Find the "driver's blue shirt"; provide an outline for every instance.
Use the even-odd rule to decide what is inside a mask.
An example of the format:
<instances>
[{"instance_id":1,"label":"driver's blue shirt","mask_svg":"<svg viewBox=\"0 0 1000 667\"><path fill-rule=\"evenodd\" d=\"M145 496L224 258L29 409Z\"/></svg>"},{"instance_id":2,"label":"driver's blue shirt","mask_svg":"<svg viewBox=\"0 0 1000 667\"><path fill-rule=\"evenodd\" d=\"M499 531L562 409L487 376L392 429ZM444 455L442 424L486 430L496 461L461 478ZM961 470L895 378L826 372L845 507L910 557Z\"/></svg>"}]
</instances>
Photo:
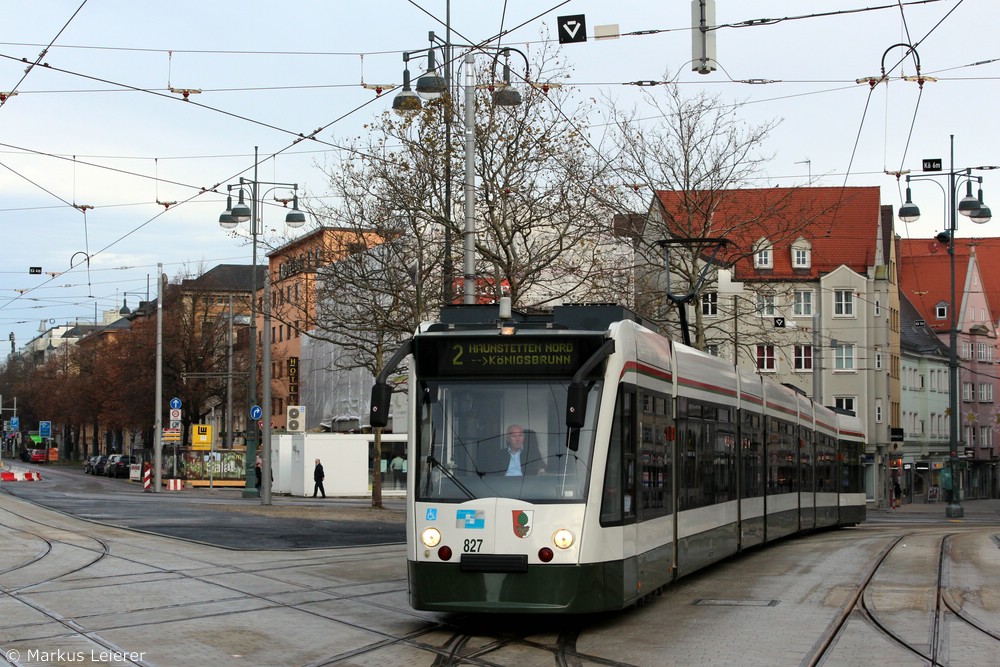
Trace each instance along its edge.
<instances>
[{"instance_id":1,"label":"driver's blue shirt","mask_svg":"<svg viewBox=\"0 0 1000 667\"><path fill-rule=\"evenodd\" d=\"M520 457L523 450L518 450L516 453L507 448L507 450L510 456L510 460L506 475L507 476L522 476L521 459Z\"/></svg>"}]
</instances>

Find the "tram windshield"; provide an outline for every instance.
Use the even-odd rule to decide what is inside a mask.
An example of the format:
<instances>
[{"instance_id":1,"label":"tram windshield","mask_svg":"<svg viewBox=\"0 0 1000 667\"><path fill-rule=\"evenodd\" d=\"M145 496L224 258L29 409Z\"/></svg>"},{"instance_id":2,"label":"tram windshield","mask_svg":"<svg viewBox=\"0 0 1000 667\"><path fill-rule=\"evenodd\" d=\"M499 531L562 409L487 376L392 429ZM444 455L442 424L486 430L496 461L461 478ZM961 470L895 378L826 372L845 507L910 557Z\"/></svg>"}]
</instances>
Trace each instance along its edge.
<instances>
[{"instance_id":1,"label":"tram windshield","mask_svg":"<svg viewBox=\"0 0 1000 667\"><path fill-rule=\"evenodd\" d=\"M541 503L580 502L586 497L601 383L596 380L588 395L587 422L579 432L571 434L565 425L568 380L537 379L482 381L449 380L425 380L420 382L417 432L416 495L418 500L462 502L475 498L503 497Z\"/></svg>"}]
</instances>

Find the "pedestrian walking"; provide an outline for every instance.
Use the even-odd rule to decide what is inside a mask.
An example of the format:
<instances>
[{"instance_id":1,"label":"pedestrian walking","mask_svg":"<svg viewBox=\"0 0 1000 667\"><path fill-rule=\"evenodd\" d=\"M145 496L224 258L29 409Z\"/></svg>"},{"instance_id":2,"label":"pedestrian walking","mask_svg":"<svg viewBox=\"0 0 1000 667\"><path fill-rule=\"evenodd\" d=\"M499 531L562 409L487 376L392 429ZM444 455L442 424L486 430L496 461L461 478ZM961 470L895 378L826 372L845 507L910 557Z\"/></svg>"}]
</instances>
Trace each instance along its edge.
<instances>
[{"instance_id":1,"label":"pedestrian walking","mask_svg":"<svg viewBox=\"0 0 1000 667\"><path fill-rule=\"evenodd\" d=\"M313 497L317 497L317 492L321 493L323 498L326 498L325 493L324 484L325 474L323 466L320 459L318 457L315 461L314 476L314 490Z\"/></svg>"},{"instance_id":2,"label":"pedestrian walking","mask_svg":"<svg viewBox=\"0 0 1000 667\"><path fill-rule=\"evenodd\" d=\"M405 487L406 460L402 452L398 452L392 460L390 464L390 469L392 473L393 484L394 488Z\"/></svg>"}]
</instances>

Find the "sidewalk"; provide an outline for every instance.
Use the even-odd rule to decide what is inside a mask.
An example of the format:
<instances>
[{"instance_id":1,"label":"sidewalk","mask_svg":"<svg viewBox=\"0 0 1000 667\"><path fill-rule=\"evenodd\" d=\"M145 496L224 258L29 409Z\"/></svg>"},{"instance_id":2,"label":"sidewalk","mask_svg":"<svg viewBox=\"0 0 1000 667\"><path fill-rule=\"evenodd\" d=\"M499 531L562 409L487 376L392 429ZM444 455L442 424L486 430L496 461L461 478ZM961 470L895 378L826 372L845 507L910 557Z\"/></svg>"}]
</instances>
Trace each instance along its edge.
<instances>
[{"instance_id":1,"label":"sidewalk","mask_svg":"<svg viewBox=\"0 0 1000 667\"><path fill-rule=\"evenodd\" d=\"M897 509L885 508L868 508L868 513L883 516L897 514L912 517L924 516L932 518L941 518L945 516L948 502L940 502L930 503L918 502L916 503L906 503ZM976 518L981 519L992 518L1000 521L1000 499L977 499L973 500L963 500L961 504L964 514L964 518Z\"/></svg>"}]
</instances>

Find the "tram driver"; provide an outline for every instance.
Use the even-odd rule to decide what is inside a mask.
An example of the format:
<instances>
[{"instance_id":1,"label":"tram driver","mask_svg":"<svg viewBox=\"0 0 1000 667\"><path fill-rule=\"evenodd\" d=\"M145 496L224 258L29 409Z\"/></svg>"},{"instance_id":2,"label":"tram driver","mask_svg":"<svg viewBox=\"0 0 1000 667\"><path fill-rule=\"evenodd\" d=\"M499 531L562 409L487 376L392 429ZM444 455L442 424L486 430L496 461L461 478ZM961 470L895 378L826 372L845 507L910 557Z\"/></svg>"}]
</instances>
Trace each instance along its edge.
<instances>
[{"instance_id":1,"label":"tram driver","mask_svg":"<svg viewBox=\"0 0 1000 667\"><path fill-rule=\"evenodd\" d=\"M527 431L519 424L510 424L506 431L504 447L497 450L494 456L495 460L490 462L488 470L494 474L509 476L521 476L543 474L545 470L540 456L538 444L533 432Z\"/></svg>"}]
</instances>

